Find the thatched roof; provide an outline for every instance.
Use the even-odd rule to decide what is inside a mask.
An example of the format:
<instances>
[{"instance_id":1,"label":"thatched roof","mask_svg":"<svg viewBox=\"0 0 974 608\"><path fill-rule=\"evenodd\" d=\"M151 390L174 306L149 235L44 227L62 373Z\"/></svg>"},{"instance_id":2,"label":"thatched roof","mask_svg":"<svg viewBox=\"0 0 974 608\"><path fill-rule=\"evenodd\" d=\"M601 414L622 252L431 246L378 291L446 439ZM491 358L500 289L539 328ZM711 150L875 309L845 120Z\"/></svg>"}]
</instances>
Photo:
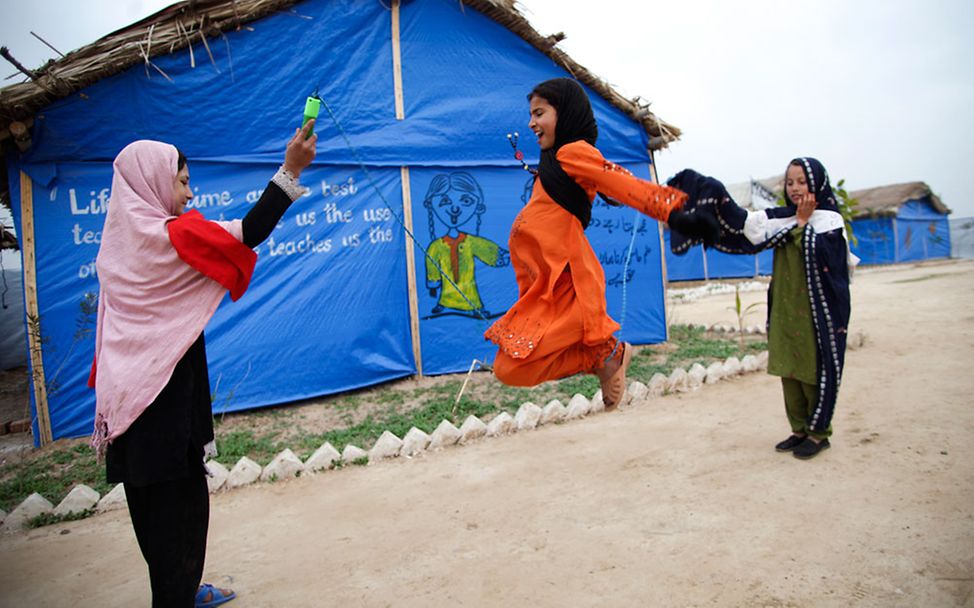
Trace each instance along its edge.
<instances>
[{"instance_id":1,"label":"thatched roof","mask_svg":"<svg viewBox=\"0 0 974 608\"><path fill-rule=\"evenodd\" d=\"M895 216L903 204L912 200L928 200L935 211L942 214L948 214L952 212L930 188L925 182L908 182L852 191L848 193L849 197L856 200L855 217ZM751 185L749 181L727 186L729 192L736 202L748 208L755 208L751 200ZM754 181L781 197L784 187L784 175L779 175Z\"/></svg>"},{"instance_id":2,"label":"thatched roof","mask_svg":"<svg viewBox=\"0 0 974 608\"><path fill-rule=\"evenodd\" d=\"M851 197L858 200L857 216L885 216L896 215L901 205L909 201L927 199L936 212L948 215L951 211L930 188L925 182L907 182L854 191L849 193Z\"/></svg>"},{"instance_id":3,"label":"thatched roof","mask_svg":"<svg viewBox=\"0 0 974 608\"><path fill-rule=\"evenodd\" d=\"M31 81L0 88L0 143L10 137L9 124L14 121L27 122L41 109L94 83L138 64L157 70L151 59L160 55L170 54L194 43L203 42L206 49L226 31L248 29L247 23L279 11L291 11L300 0L184 0L76 50L31 72ZM650 137L650 149L659 150L679 137L680 129L657 118L639 98L627 99L555 46L565 35L543 36L532 27L520 11L515 0L459 0L501 24L544 53L560 66L643 126ZM196 61L205 62L207 57L200 57Z\"/></svg>"}]
</instances>

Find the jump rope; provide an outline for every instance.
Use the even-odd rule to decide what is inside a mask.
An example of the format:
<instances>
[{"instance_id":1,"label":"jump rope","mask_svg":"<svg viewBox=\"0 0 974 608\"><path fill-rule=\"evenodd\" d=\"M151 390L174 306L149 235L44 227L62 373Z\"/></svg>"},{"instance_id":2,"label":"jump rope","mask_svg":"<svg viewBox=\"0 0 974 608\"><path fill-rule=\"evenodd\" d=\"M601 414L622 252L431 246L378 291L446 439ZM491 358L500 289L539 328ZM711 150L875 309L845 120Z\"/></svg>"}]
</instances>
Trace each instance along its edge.
<instances>
[{"instance_id":1,"label":"jump rope","mask_svg":"<svg viewBox=\"0 0 974 608\"><path fill-rule=\"evenodd\" d=\"M475 305L429 253L427 248L423 246L388 201L373 179L358 150L351 141L341 123L326 100L320 96L317 87L313 94L307 98L304 110L302 128L309 120L317 119L321 107L324 107L331 121L342 138L346 147L351 153L356 163L383 204L416 247L422 251L426 259L436 267L440 274L461 296L479 318L481 324L489 319L482 313L482 308ZM641 225L642 215L635 210L632 233L624 262L622 281L622 305L619 334L621 338L626 315L627 301L628 270L636 236ZM478 365L483 369L492 371L492 366L486 357L482 360L474 358L455 401L455 410L469 381L471 374ZM508 140L514 151L515 159L519 161L524 169L537 177L537 171L533 169L525 162L523 153L517 146L519 133L507 134ZM609 357L614 355L622 340L618 340ZM307 138L312 135L313 129L308 131Z\"/></svg>"}]
</instances>

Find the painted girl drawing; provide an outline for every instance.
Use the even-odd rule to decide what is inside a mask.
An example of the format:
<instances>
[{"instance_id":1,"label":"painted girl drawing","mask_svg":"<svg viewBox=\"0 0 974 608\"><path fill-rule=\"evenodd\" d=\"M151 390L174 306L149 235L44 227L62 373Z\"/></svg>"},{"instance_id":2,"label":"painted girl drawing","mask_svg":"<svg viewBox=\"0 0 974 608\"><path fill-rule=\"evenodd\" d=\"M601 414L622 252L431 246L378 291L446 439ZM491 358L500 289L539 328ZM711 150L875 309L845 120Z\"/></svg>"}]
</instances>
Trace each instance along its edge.
<instances>
[{"instance_id":1,"label":"painted girl drawing","mask_svg":"<svg viewBox=\"0 0 974 608\"><path fill-rule=\"evenodd\" d=\"M431 181L424 200L427 211L431 239L426 262L426 283L432 297L438 297L436 305L431 310L432 316L451 314L468 315L477 318L490 318L490 313L484 308L476 278L476 259L492 267L507 266L510 262L508 252L494 242L479 235L483 215L486 210L483 192L475 178L467 172L457 172L436 175ZM436 219L446 228L446 233L437 238ZM444 280L443 273L449 273L449 280ZM475 221L474 231L467 225Z\"/></svg>"}]
</instances>

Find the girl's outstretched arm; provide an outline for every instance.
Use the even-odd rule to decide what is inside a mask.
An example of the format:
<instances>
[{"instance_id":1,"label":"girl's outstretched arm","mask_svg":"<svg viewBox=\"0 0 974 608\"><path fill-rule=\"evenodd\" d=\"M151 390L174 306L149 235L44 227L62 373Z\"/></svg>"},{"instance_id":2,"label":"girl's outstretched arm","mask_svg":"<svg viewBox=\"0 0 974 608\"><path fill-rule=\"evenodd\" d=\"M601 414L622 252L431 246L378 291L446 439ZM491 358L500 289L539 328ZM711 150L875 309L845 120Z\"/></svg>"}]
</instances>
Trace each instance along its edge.
<instances>
[{"instance_id":1,"label":"girl's outstretched arm","mask_svg":"<svg viewBox=\"0 0 974 608\"><path fill-rule=\"evenodd\" d=\"M687 199L687 195L681 191L668 186L663 186L634 176L630 171L605 159L598 149L582 141L577 141L563 146L557 153L557 158L565 172L588 191L593 190L602 193L660 221L667 221L672 211L681 207Z\"/></svg>"}]
</instances>

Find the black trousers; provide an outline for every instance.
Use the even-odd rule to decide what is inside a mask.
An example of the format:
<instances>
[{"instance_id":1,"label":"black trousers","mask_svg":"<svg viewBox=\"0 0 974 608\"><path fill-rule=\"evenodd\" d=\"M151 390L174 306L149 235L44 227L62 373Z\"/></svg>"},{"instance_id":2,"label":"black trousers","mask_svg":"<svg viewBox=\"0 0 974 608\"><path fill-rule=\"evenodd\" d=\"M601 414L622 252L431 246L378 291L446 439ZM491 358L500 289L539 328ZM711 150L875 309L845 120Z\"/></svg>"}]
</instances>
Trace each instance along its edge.
<instances>
[{"instance_id":1,"label":"black trousers","mask_svg":"<svg viewBox=\"0 0 974 608\"><path fill-rule=\"evenodd\" d=\"M201 472L186 478L140 486L124 483L129 510L138 543L149 570L153 608L194 607L196 593L202 577L204 565L209 513L209 495L205 476Z\"/></svg>"}]
</instances>

